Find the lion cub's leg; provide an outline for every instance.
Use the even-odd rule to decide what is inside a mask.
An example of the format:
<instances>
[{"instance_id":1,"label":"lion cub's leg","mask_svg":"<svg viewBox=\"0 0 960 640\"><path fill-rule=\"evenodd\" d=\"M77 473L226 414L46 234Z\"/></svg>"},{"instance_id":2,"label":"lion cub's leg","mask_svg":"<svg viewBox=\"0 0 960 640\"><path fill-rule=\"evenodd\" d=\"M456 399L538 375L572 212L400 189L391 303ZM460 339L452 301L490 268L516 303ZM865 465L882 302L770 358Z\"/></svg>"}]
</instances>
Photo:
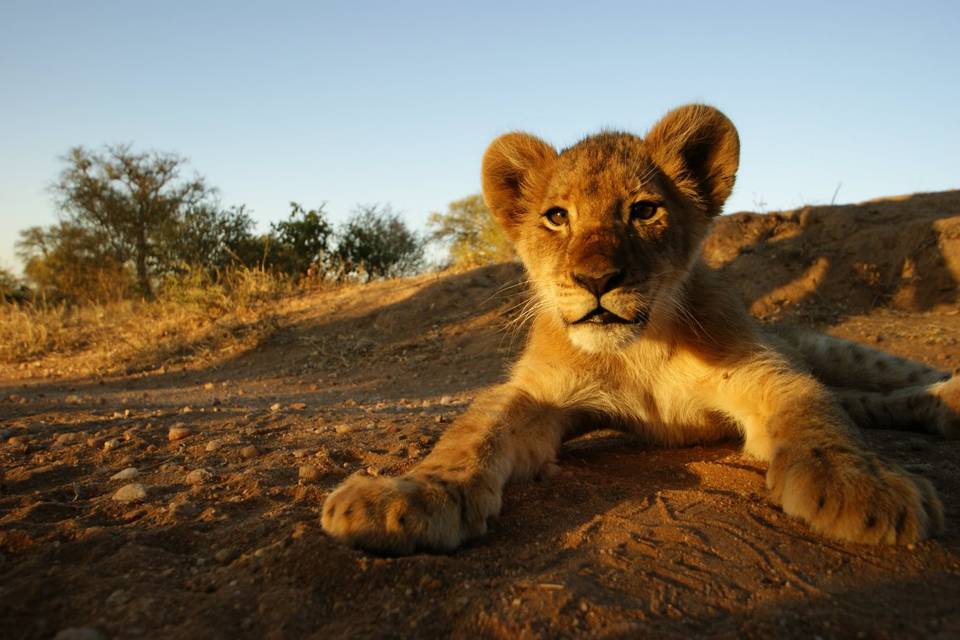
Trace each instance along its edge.
<instances>
[{"instance_id":1,"label":"lion cub's leg","mask_svg":"<svg viewBox=\"0 0 960 640\"><path fill-rule=\"evenodd\" d=\"M792 370L784 360L770 353L727 372L718 387L725 410L743 424L746 451L770 462L766 481L774 500L780 503L786 513L806 520L814 530L840 539L871 543L908 543L921 540L940 531L943 524L942 506L930 482L906 471L868 451L858 438L853 425L828 391L809 375Z\"/></svg>"},{"instance_id":2,"label":"lion cub's leg","mask_svg":"<svg viewBox=\"0 0 960 640\"><path fill-rule=\"evenodd\" d=\"M921 387L913 387L880 393L847 389L833 389L834 393L844 409L857 425L863 428L898 429L910 429L938 434L948 438L960 438L960 377L956 376L948 380Z\"/></svg>"},{"instance_id":3,"label":"lion cub's leg","mask_svg":"<svg viewBox=\"0 0 960 640\"><path fill-rule=\"evenodd\" d=\"M843 407L857 425L863 428L913 429L938 433L949 438L960 437L960 379L950 379L950 374L911 360L885 353L861 344L800 329L785 329L777 332L794 350L795 354L809 367L817 379L829 386Z\"/></svg>"},{"instance_id":4,"label":"lion cub's leg","mask_svg":"<svg viewBox=\"0 0 960 640\"><path fill-rule=\"evenodd\" d=\"M859 343L798 328L780 328L774 333L786 342L810 369L816 378L829 387L881 392L910 387L919 387L931 385L949 378L949 374L915 361L893 355Z\"/></svg>"},{"instance_id":5,"label":"lion cub's leg","mask_svg":"<svg viewBox=\"0 0 960 640\"><path fill-rule=\"evenodd\" d=\"M465 414L451 426L428 456L407 474L394 478L376 478L356 475L348 479L325 500L322 512L322 526L330 534L356 546L385 553L407 554L417 550L452 550L469 538L485 533L487 519L500 512L502 487L510 477L534 475L554 461L569 421L565 412L536 401L515 386L503 385L479 397Z\"/></svg>"}]
</instances>

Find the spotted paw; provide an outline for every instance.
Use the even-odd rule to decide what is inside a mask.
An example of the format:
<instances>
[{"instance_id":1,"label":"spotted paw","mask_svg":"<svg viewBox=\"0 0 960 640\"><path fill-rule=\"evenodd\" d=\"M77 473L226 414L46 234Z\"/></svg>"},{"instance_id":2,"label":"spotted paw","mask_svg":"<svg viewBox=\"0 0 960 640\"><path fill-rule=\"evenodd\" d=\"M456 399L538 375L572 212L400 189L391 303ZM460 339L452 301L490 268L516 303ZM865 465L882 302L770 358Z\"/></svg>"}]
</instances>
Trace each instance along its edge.
<instances>
[{"instance_id":1,"label":"spotted paw","mask_svg":"<svg viewBox=\"0 0 960 640\"><path fill-rule=\"evenodd\" d=\"M879 544L906 544L920 541L941 532L943 527L943 507L929 480L909 473L873 455L842 444L805 447L784 450L774 457L767 476L767 483L774 499L782 505L785 512L807 521L814 530L832 537L855 542Z\"/></svg>"}]
</instances>

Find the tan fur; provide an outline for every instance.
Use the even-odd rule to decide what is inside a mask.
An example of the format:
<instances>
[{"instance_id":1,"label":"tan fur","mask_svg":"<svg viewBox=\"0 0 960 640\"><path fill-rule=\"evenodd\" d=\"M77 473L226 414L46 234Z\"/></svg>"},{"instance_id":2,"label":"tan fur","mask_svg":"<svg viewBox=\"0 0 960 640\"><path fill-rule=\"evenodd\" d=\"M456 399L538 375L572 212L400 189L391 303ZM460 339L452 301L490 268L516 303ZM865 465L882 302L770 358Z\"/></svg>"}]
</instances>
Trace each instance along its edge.
<instances>
[{"instance_id":1,"label":"tan fur","mask_svg":"<svg viewBox=\"0 0 960 640\"><path fill-rule=\"evenodd\" d=\"M321 520L326 532L356 546L387 553L450 549L485 532L487 519L499 512L506 481L552 472L561 442L592 428L613 427L636 432L653 443L675 446L741 436L747 453L770 463L767 480L772 499L825 535L859 542L909 543L939 532L943 524L942 506L929 482L875 456L861 445L853 420L869 427L916 423L949 436L959 435L960 383L926 367L839 340L802 332L766 333L749 318L731 294L700 261L699 246L732 189L738 164L739 145L736 130L725 116L709 106L692 105L670 112L643 138L623 133L601 132L560 153L527 133L506 134L492 143L483 160L483 189L487 204L513 240L530 276L536 311L526 347L507 383L484 393L448 431L424 461L400 478L351 477L326 499Z\"/></svg>"}]
</instances>

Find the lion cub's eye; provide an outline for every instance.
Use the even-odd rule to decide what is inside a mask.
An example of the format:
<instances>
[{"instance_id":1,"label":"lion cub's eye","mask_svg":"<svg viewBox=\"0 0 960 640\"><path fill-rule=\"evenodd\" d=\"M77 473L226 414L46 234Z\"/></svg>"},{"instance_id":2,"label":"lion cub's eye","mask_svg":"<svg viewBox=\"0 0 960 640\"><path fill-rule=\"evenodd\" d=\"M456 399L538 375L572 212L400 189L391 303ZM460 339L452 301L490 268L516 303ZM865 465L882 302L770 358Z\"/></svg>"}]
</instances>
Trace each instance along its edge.
<instances>
[{"instance_id":1,"label":"lion cub's eye","mask_svg":"<svg viewBox=\"0 0 960 640\"><path fill-rule=\"evenodd\" d=\"M655 203L647 201L634 202L630 207L630 219L633 221L646 221L655 217L659 209L659 205Z\"/></svg>"},{"instance_id":2,"label":"lion cub's eye","mask_svg":"<svg viewBox=\"0 0 960 640\"><path fill-rule=\"evenodd\" d=\"M558 228L568 224L568 213L565 209L558 207L553 207L544 213L543 216L551 227Z\"/></svg>"}]
</instances>

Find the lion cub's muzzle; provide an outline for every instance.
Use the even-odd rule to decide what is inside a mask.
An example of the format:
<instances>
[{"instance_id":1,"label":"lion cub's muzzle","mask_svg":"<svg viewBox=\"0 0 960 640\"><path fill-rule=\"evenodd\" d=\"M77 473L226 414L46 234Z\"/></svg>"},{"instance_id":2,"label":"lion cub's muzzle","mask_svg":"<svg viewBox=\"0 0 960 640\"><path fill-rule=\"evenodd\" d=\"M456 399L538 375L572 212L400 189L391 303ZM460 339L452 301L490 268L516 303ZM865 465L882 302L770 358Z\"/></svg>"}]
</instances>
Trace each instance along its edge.
<instances>
[{"instance_id":1,"label":"lion cub's muzzle","mask_svg":"<svg viewBox=\"0 0 960 640\"><path fill-rule=\"evenodd\" d=\"M640 325L645 324L648 318L648 314L645 310L637 313L633 319L625 318L598 305L596 308L589 312L579 319L571 323L575 325L586 324L600 325L615 324L621 324Z\"/></svg>"},{"instance_id":2,"label":"lion cub's muzzle","mask_svg":"<svg viewBox=\"0 0 960 640\"><path fill-rule=\"evenodd\" d=\"M632 305L623 305L624 294L620 290L624 282L624 271L617 269L611 269L598 273L572 272L569 277L581 289L592 294L594 306L569 324L576 325L609 325L613 324L634 325L644 325L649 317L647 311L637 309Z\"/></svg>"}]
</instances>

